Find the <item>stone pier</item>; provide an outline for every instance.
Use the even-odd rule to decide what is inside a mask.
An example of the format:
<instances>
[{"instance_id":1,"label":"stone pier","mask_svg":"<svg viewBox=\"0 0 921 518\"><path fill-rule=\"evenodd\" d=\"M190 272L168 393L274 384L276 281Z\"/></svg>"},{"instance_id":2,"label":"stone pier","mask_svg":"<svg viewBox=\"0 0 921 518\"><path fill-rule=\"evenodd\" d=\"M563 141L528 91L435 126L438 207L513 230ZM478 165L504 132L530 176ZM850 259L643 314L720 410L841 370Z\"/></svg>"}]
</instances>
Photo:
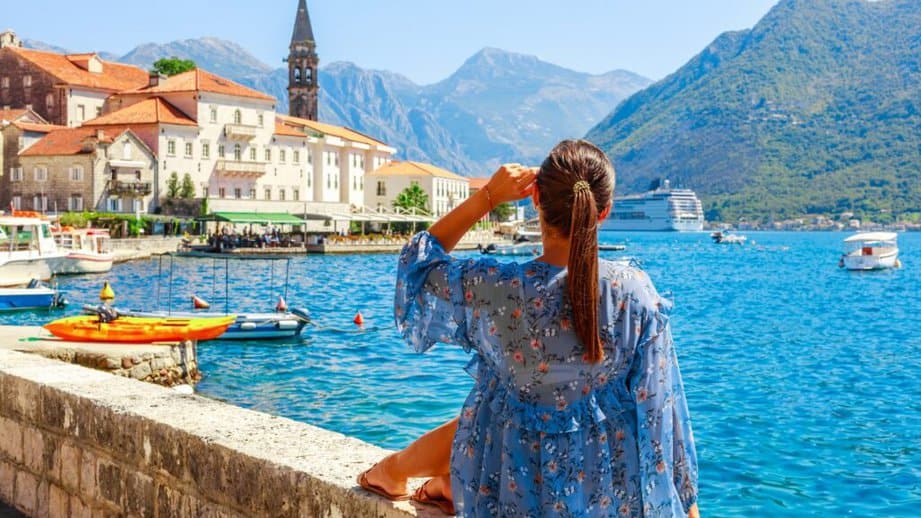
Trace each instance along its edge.
<instances>
[{"instance_id":1,"label":"stone pier","mask_svg":"<svg viewBox=\"0 0 921 518\"><path fill-rule=\"evenodd\" d=\"M405 502L393 503L356 488L355 476L389 452L358 440L291 420L253 411L109 373L14 350L37 340L10 341L9 330L0 329L0 498L30 517L108 517L112 516L167 517L375 517L442 516L439 511ZM130 372L145 361L140 355L141 362L128 367L113 364L109 370Z\"/></svg>"}]
</instances>

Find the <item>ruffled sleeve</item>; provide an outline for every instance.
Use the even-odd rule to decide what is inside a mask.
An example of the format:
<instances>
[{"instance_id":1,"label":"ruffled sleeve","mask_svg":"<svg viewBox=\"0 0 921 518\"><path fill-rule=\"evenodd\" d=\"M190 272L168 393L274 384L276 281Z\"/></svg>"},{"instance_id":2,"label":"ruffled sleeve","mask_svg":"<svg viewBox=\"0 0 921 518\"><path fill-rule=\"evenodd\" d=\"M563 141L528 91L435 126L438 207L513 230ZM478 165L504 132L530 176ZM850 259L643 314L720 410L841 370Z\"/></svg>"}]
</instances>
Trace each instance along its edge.
<instances>
[{"instance_id":1,"label":"ruffled sleeve","mask_svg":"<svg viewBox=\"0 0 921 518\"><path fill-rule=\"evenodd\" d=\"M440 242L428 232L420 232L404 247L399 260L394 305L394 312L396 324L404 339L418 352L425 352L437 342L460 345L469 351L472 347L466 329L465 296L462 284L465 272L474 262L456 260L446 253Z\"/></svg>"},{"instance_id":2,"label":"ruffled sleeve","mask_svg":"<svg viewBox=\"0 0 921 518\"><path fill-rule=\"evenodd\" d=\"M636 404L640 469L644 514L648 516L686 516L690 508L697 500L697 459L687 404L667 315L671 303L659 297L651 283L647 283L647 288L641 296L643 309L634 362L629 381L629 386Z\"/></svg>"}]
</instances>

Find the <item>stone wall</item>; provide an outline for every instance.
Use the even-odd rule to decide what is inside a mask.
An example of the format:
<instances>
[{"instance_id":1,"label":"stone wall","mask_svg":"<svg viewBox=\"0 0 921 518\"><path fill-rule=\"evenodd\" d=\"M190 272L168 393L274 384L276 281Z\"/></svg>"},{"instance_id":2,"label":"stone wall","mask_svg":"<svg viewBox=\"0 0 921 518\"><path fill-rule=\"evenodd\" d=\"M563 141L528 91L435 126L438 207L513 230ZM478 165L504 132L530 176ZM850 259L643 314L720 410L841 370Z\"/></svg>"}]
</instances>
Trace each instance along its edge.
<instances>
[{"instance_id":1,"label":"stone wall","mask_svg":"<svg viewBox=\"0 0 921 518\"><path fill-rule=\"evenodd\" d=\"M36 356L0 349L0 498L32 517L136 516L153 517L249 517L256 516L379 517L438 516L429 510L416 509L407 503L393 503L355 489L354 476L387 452L349 437L285 419L242 409L196 396L183 395L172 390Z\"/></svg>"}]
</instances>

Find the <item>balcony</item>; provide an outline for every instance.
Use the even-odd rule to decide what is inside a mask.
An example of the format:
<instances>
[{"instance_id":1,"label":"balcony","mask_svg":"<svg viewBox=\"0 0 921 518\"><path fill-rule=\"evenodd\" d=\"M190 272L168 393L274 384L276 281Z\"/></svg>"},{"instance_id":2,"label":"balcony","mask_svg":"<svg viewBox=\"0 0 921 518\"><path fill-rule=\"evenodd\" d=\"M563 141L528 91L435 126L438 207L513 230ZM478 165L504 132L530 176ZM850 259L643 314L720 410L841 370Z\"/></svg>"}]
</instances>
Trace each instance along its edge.
<instances>
[{"instance_id":1,"label":"balcony","mask_svg":"<svg viewBox=\"0 0 921 518\"><path fill-rule=\"evenodd\" d=\"M255 138L257 134L258 127L249 125L237 124L227 124L225 126L224 133L227 138L234 140L249 141Z\"/></svg>"},{"instance_id":2,"label":"balcony","mask_svg":"<svg viewBox=\"0 0 921 518\"><path fill-rule=\"evenodd\" d=\"M110 180L107 185L107 190L110 195L114 195L145 196L151 194L152 190L152 184L149 182L139 182L135 181L131 182L124 181Z\"/></svg>"},{"instance_id":3,"label":"balcony","mask_svg":"<svg viewBox=\"0 0 921 518\"><path fill-rule=\"evenodd\" d=\"M263 162L237 161L235 160L217 160L215 170L218 174L229 177L256 178L260 177L266 174L267 163Z\"/></svg>"}]
</instances>

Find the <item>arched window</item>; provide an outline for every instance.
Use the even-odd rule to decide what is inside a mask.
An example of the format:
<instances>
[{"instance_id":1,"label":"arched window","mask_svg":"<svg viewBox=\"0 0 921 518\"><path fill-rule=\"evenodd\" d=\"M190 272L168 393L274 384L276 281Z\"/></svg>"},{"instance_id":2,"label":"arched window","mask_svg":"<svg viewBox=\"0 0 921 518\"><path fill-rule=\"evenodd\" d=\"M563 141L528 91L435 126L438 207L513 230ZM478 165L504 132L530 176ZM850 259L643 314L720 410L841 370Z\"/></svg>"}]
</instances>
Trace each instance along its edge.
<instances>
[{"instance_id":1,"label":"arched window","mask_svg":"<svg viewBox=\"0 0 921 518\"><path fill-rule=\"evenodd\" d=\"M242 156L242 152L240 144L235 144L234 147L234 160L239 161L241 160Z\"/></svg>"},{"instance_id":2,"label":"arched window","mask_svg":"<svg viewBox=\"0 0 921 518\"><path fill-rule=\"evenodd\" d=\"M293 71L293 80L295 84L300 84L301 82L301 72L300 68L296 67L295 67Z\"/></svg>"},{"instance_id":3,"label":"arched window","mask_svg":"<svg viewBox=\"0 0 921 518\"><path fill-rule=\"evenodd\" d=\"M132 144L129 142L125 142L124 145L122 158L125 160L130 160L132 156Z\"/></svg>"},{"instance_id":4,"label":"arched window","mask_svg":"<svg viewBox=\"0 0 921 518\"><path fill-rule=\"evenodd\" d=\"M55 103L55 99L53 94L49 93L46 97L46 105L47 109L51 109L54 107Z\"/></svg>"},{"instance_id":5,"label":"arched window","mask_svg":"<svg viewBox=\"0 0 921 518\"><path fill-rule=\"evenodd\" d=\"M234 113L234 124L242 124L242 114L241 112L238 108Z\"/></svg>"},{"instance_id":6,"label":"arched window","mask_svg":"<svg viewBox=\"0 0 921 518\"><path fill-rule=\"evenodd\" d=\"M313 76L313 72L312 68L305 68L304 74L305 76L305 81L304 79L305 84L310 85L312 84Z\"/></svg>"}]
</instances>

